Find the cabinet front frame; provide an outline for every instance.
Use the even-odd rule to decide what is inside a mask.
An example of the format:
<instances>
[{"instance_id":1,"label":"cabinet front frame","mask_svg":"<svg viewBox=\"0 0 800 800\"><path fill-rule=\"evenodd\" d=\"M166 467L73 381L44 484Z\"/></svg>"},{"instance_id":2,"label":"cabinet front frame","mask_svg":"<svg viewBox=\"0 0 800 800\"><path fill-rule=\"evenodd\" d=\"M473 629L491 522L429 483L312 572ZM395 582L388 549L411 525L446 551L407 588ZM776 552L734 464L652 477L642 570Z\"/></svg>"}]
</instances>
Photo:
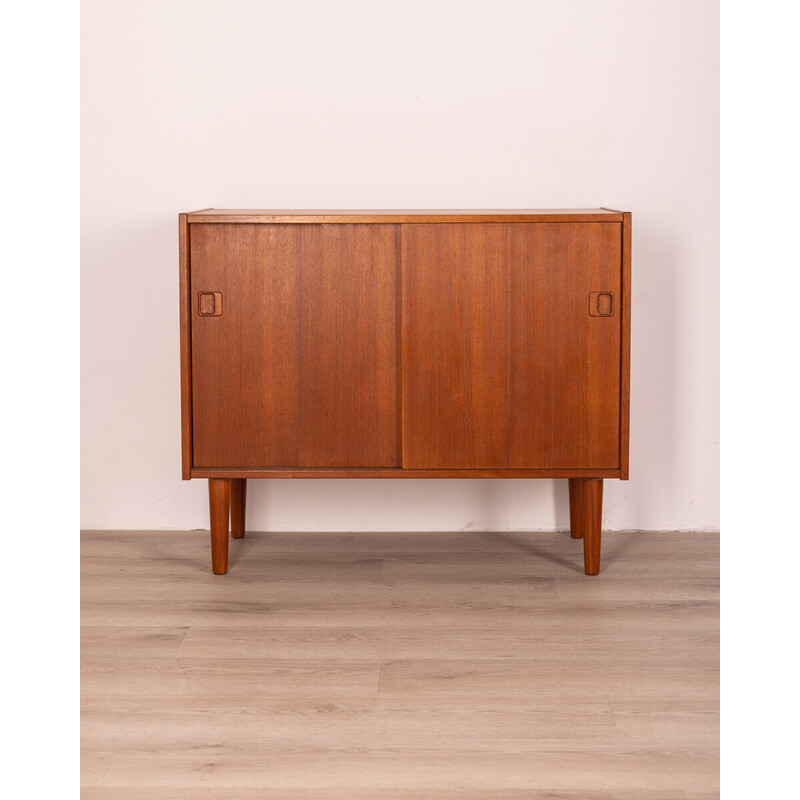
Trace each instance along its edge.
<instances>
[{"instance_id":1,"label":"cabinet front frame","mask_svg":"<svg viewBox=\"0 0 800 800\"><path fill-rule=\"evenodd\" d=\"M201 478L221 479L236 478L533 478L616 478L628 480L629 470L631 275L631 213L601 209L583 214L566 212L542 212L537 214L520 212L487 213L449 212L362 212L357 215L344 212L320 214L261 213L212 216L195 216L214 213L212 209L205 211L179 214L181 411L182 479ZM385 224L391 222L407 224L456 221L474 223L506 221L540 223L556 221L621 223L621 289L620 392L619 469L589 469L581 467L557 469L421 469L393 468L273 468L256 469L230 467L198 468L193 465L192 416L191 285L190 246L191 225L192 221L204 223L213 222L316 224L336 222Z\"/></svg>"}]
</instances>

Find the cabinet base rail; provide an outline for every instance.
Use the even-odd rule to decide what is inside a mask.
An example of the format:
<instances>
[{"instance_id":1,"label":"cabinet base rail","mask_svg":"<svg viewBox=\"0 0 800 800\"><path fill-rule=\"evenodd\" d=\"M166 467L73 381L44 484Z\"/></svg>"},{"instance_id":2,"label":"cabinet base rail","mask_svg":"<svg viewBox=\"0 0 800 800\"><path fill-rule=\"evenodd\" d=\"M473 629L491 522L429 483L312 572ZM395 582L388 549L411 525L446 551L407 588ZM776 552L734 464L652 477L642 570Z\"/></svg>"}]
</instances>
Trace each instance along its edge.
<instances>
[{"instance_id":1,"label":"cabinet base rail","mask_svg":"<svg viewBox=\"0 0 800 800\"><path fill-rule=\"evenodd\" d=\"M228 570L228 556L229 534L238 540L245 536L246 501L246 478L224 479L217 478L208 480L209 488L211 551L212 570L214 574L226 574ZM572 537L583 539L585 574L590 575L599 575L602 518L603 478L569 478L570 529Z\"/></svg>"}]
</instances>

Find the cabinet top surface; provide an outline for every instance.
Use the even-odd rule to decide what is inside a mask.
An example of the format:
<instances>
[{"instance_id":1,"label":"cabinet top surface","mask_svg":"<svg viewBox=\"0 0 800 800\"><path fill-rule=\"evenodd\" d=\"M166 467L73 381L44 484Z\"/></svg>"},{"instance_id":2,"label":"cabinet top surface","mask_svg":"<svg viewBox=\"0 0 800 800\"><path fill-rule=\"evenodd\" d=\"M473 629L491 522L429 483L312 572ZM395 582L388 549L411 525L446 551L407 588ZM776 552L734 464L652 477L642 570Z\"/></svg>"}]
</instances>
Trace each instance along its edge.
<instances>
[{"instance_id":1,"label":"cabinet top surface","mask_svg":"<svg viewBox=\"0 0 800 800\"><path fill-rule=\"evenodd\" d=\"M508 222L623 222L623 212L604 208L589 209L512 209L465 210L453 209L404 210L283 210L261 209L206 209L186 214L188 223L330 223L337 222L380 223Z\"/></svg>"}]
</instances>

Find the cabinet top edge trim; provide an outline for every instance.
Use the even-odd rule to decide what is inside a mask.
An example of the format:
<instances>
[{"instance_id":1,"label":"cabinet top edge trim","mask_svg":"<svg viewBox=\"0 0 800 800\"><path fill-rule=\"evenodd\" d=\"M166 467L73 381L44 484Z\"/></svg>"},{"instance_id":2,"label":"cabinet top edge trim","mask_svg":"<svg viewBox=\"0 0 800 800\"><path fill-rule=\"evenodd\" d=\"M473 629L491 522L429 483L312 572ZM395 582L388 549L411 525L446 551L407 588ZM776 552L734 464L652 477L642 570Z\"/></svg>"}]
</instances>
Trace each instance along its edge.
<instances>
[{"instance_id":1,"label":"cabinet top edge trim","mask_svg":"<svg viewBox=\"0 0 800 800\"><path fill-rule=\"evenodd\" d=\"M302 223L311 224L344 222L357 223L435 223L526 222L623 222L623 213L599 208L594 209L456 210L285 210L211 209L187 213L187 222L192 223Z\"/></svg>"}]
</instances>

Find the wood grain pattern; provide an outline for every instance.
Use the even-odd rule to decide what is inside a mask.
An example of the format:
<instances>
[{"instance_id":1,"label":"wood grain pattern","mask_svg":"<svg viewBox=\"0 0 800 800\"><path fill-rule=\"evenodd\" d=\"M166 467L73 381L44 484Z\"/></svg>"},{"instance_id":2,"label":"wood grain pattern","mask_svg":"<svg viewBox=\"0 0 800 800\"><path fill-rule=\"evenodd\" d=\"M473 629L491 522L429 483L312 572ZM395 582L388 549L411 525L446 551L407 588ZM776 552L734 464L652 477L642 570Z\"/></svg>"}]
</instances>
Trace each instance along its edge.
<instances>
[{"instance_id":1,"label":"wood grain pattern","mask_svg":"<svg viewBox=\"0 0 800 800\"><path fill-rule=\"evenodd\" d=\"M399 467L397 391L397 320L396 281L398 238L397 226L330 225L308 226L272 225L193 225L191 236L192 291L221 291L225 312L219 317L192 316L194 467Z\"/></svg>"},{"instance_id":2,"label":"wood grain pattern","mask_svg":"<svg viewBox=\"0 0 800 800\"><path fill-rule=\"evenodd\" d=\"M619 469L620 316L590 317L587 310L590 291L620 291L620 226L611 224L576 223L566 224L403 225L403 467L408 468L482 468Z\"/></svg>"},{"instance_id":3,"label":"wood grain pattern","mask_svg":"<svg viewBox=\"0 0 800 800\"><path fill-rule=\"evenodd\" d=\"M203 797L231 800L406 800L524 800L655 800L710 796L718 791L718 534L608 532L603 573L591 582L583 575L581 544L565 533L533 534L490 532L275 534L251 533L230 552L240 565L222 582L207 571L207 532L89 532L82 534L82 797L98 800L192 800Z\"/></svg>"},{"instance_id":4,"label":"wood grain pattern","mask_svg":"<svg viewBox=\"0 0 800 800\"><path fill-rule=\"evenodd\" d=\"M521 209L507 210L491 209L469 210L447 209L407 210L282 210L260 209L210 209L200 212L193 212L188 215L188 223L274 223L297 224L355 223L364 224L411 223L447 223L518 222L622 222L622 213L603 209Z\"/></svg>"}]
</instances>

